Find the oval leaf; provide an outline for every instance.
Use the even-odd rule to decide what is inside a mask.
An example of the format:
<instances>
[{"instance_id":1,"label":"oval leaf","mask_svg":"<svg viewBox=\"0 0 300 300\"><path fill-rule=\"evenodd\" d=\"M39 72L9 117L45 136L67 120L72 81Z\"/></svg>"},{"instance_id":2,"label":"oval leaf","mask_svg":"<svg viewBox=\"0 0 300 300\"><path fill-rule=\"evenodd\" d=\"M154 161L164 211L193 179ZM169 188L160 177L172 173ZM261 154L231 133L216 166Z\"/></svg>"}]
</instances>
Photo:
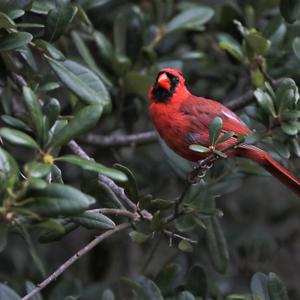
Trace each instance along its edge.
<instances>
[{"instance_id":1,"label":"oval leaf","mask_svg":"<svg viewBox=\"0 0 300 300\"><path fill-rule=\"evenodd\" d=\"M210 123L209 128L209 132L210 140L212 145L215 145L220 134L222 130L223 122L221 118L219 117L215 117Z\"/></svg>"},{"instance_id":2,"label":"oval leaf","mask_svg":"<svg viewBox=\"0 0 300 300\"><path fill-rule=\"evenodd\" d=\"M89 104L99 104L103 106L110 105L110 97L108 92L106 88L98 76L92 71L88 68L78 63L71 60L66 60L62 62L57 61L49 57L46 57L50 65L56 74L59 78L66 86L69 89L81 99L84 103Z\"/></svg>"},{"instance_id":3,"label":"oval leaf","mask_svg":"<svg viewBox=\"0 0 300 300\"><path fill-rule=\"evenodd\" d=\"M28 135L18 130L13 129L5 127L4 127L0 129L0 135L2 138L15 145L22 146L37 150L41 150L40 149L37 143Z\"/></svg>"},{"instance_id":4,"label":"oval leaf","mask_svg":"<svg viewBox=\"0 0 300 300\"><path fill-rule=\"evenodd\" d=\"M92 160L88 160L82 159L80 157L72 155L68 155L57 158L56 160L60 161L64 161L73 164L77 165L86 170L93 171L100 173L109 177L115 180L122 181L127 181L128 178L124 172L115 169L109 168Z\"/></svg>"},{"instance_id":5,"label":"oval leaf","mask_svg":"<svg viewBox=\"0 0 300 300\"><path fill-rule=\"evenodd\" d=\"M115 227L115 223L110 219L104 215L100 213L94 212L85 212L80 215L72 218L71 220L87 228L92 229L103 230L112 229Z\"/></svg>"},{"instance_id":6,"label":"oval leaf","mask_svg":"<svg viewBox=\"0 0 300 300\"><path fill-rule=\"evenodd\" d=\"M208 219L203 219L207 229L206 232L206 238L209 256L214 267L217 272L221 273L225 273L227 266L229 258L229 252L228 254L227 244L224 235L217 218L216 217L212 217Z\"/></svg>"},{"instance_id":7,"label":"oval leaf","mask_svg":"<svg viewBox=\"0 0 300 300\"><path fill-rule=\"evenodd\" d=\"M0 39L0 51L8 51L15 50L24 46L31 42L31 41L33 37L30 33L24 32L14 32L7 35L2 36Z\"/></svg>"},{"instance_id":8,"label":"oval leaf","mask_svg":"<svg viewBox=\"0 0 300 300\"><path fill-rule=\"evenodd\" d=\"M197 30L202 29L204 24L210 20L213 16L214 12L211 8L203 6L201 7L196 7L186 10L179 14L174 17L167 25L166 29L167 33L176 32L174 31L183 30Z\"/></svg>"},{"instance_id":9,"label":"oval leaf","mask_svg":"<svg viewBox=\"0 0 300 300\"><path fill-rule=\"evenodd\" d=\"M99 105L90 105L81 109L68 124L61 128L58 132L54 134L49 146L49 150L55 149L55 148L60 146L66 143L72 139L86 132L90 129L95 126L102 112L102 107Z\"/></svg>"},{"instance_id":10,"label":"oval leaf","mask_svg":"<svg viewBox=\"0 0 300 300\"><path fill-rule=\"evenodd\" d=\"M89 208L91 204L95 203L95 199L90 196L85 194L74 188L70 186L59 184L50 184L44 189L35 191L30 195L28 199L23 200L22 204L22 208L28 209L37 214L43 216L51 217L52 216L58 216L75 215L80 213Z\"/></svg>"}]
</instances>

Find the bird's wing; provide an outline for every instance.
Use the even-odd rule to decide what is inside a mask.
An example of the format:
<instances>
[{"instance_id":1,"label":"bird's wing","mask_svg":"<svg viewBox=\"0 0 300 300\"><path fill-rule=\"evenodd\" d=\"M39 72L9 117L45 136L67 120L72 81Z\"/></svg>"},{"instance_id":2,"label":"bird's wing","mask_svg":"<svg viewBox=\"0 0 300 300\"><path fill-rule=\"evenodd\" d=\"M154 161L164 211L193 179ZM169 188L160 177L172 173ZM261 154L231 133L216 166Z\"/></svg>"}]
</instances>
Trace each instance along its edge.
<instances>
[{"instance_id":1,"label":"bird's wing","mask_svg":"<svg viewBox=\"0 0 300 300\"><path fill-rule=\"evenodd\" d=\"M188 118L189 122L189 127L188 132L186 136L188 142L208 146L210 145L209 134L208 129L211 122L215 117L219 117L223 120L223 125L222 134L231 131L237 134L247 134L251 132L251 131L244 122L239 119L237 115L220 103L209 99L205 99L200 97L189 98L183 102L180 108L181 112Z\"/></svg>"}]
</instances>

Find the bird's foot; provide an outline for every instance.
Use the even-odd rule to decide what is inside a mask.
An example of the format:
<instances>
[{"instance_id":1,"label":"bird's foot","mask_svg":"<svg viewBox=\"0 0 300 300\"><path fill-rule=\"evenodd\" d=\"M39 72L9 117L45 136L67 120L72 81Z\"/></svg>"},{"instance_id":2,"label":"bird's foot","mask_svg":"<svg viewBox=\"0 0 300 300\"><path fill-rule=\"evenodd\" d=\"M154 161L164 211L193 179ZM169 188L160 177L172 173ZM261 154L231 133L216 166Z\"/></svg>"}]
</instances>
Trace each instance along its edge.
<instances>
[{"instance_id":1,"label":"bird's foot","mask_svg":"<svg viewBox=\"0 0 300 300\"><path fill-rule=\"evenodd\" d=\"M205 177L207 172L213 165L213 163L205 163L205 161L201 160L202 161L197 161L193 171L189 174L188 179L188 180L191 184L195 184L200 182Z\"/></svg>"}]
</instances>

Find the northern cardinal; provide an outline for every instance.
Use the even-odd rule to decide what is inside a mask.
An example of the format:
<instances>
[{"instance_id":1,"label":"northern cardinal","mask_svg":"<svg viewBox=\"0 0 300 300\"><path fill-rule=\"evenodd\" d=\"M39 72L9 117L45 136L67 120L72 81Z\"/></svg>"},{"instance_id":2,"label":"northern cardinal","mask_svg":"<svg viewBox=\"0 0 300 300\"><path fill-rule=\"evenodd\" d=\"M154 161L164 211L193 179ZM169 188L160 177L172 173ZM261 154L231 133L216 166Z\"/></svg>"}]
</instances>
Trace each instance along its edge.
<instances>
[{"instance_id":1,"label":"northern cardinal","mask_svg":"<svg viewBox=\"0 0 300 300\"><path fill-rule=\"evenodd\" d=\"M149 91L150 107L150 116L159 134L169 147L179 155L188 160L193 161L201 161L212 153L202 153L191 150L189 146L193 144L197 144L207 147L211 146L208 129L211 122L217 116L221 118L223 122L223 127L221 135L229 131L239 134L248 134L252 132L238 116L220 103L216 101L193 95L189 92L185 84L185 80L181 72L177 70L166 68L159 72L155 82L151 87ZM256 162L297 194L300 195L300 181L287 170L278 163L266 152L252 145L242 144L234 148L225 153L229 156L238 156L247 158ZM216 150L221 150L233 144L237 141L235 135L226 141L216 146Z\"/></svg>"}]
</instances>

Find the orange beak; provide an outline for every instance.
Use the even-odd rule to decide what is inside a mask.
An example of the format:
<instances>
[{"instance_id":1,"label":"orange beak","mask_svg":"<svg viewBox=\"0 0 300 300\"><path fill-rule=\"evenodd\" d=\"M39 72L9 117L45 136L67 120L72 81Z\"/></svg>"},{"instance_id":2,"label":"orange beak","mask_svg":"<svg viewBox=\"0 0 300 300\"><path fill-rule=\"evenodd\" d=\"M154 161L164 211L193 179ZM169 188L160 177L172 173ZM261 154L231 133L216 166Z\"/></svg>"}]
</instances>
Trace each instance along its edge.
<instances>
[{"instance_id":1,"label":"orange beak","mask_svg":"<svg viewBox=\"0 0 300 300\"><path fill-rule=\"evenodd\" d=\"M169 80L168 76L164 73L160 75L157 81L157 86L165 89L169 91L171 86L170 82L170 78Z\"/></svg>"}]
</instances>

